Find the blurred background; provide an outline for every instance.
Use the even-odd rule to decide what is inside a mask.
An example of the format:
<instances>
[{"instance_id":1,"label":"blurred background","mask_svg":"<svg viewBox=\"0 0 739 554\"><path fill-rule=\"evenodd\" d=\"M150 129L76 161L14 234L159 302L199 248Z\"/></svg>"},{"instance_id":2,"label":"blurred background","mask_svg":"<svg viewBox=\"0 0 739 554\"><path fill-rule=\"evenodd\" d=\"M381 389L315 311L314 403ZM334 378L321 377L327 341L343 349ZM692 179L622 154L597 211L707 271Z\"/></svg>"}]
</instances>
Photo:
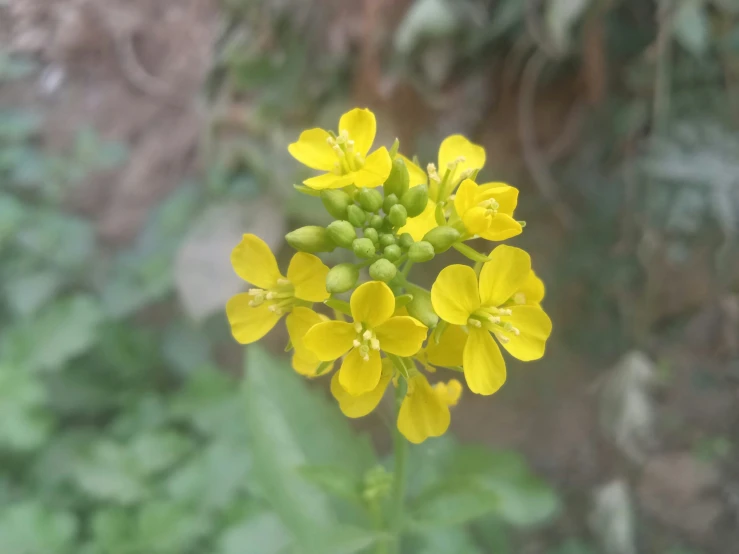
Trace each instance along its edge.
<instances>
[{"instance_id":1,"label":"blurred background","mask_svg":"<svg viewBox=\"0 0 739 554\"><path fill-rule=\"evenodd\" d=\"M378 142L387 146L398 136L402 152L433 162L442 137L460 132L486 148L488 161L479 181L503 180L521 189L517 217L528 222L524 234L510 242L528 250L549 289L544 304L555 326L545 359L524 365L509 359L509 382L493 398L466 394L452 415L451 434L413 449L411 494L460 468L453 452L494 456L489 483L499 500L487 505L463 496L434 505L433 496L414 508L415 530L403 552L429 554L730 554L739 548L739 65L739 1L726 0L0 0L0 554L283 554L301 551L292 542L334 520L325 496L356 493L319 469L328 464L365 472L389 453L390 399L377 414L353 423L341 417L327 391L328 379L300 380L288 368L284 326L248 352L231 340L223 304L243 286L230 268L229 253L244 232L257 233L287 262L284 233L297 226L327 222L321 204L292 190L306 175L285 149L305 127L335 127L339 114L353 106L370 107L378 115ZM320 553L367 552L372 539L347 532ZM416 281L429 285L439 268L430 263L413 271Z\"/></svg>"}]
</instances>

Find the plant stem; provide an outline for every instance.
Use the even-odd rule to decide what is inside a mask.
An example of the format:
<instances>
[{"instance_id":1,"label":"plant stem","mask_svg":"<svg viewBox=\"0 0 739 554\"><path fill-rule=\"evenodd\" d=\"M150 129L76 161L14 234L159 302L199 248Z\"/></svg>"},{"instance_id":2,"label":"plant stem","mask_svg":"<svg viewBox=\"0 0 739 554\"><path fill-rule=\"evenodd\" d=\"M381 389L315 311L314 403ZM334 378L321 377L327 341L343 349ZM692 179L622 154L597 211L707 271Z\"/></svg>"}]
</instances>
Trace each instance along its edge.
<instances>
[{"instance_id":1,"label":"plant stem","mask_svg":"<svg viewBox=\"0 0 739 554\"><path fill-rule=\"evenodd\" d=\"M407 442L398 429L396 424L394 431L394 481L393 500L391 524L391 530L395 538L395 547L394 551L398 554L401 554L401 538L403 526L403 518L406 480ZM399 386L395 390L396 416L399 415L400 407L405 395L403 388Z\"/></svg>"}]
</instances>

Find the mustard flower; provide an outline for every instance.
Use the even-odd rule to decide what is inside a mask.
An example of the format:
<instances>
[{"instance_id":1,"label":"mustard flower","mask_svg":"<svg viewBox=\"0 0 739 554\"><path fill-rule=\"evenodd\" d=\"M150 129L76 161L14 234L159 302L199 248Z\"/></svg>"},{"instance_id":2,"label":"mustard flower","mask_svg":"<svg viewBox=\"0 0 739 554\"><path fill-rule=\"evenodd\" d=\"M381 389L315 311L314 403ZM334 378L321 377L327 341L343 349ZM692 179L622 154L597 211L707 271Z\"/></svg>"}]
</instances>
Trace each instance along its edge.
<instances>
[{"instance_id":1,"label":"mustard flower","mask_svg":"<svg viewBox=\"0 0 739 554\"><path fill-rule=\"evenodd\" d=\"M460 265L451 265L441 271L431 289L432 304L437 314L450 324L467 327L469 335L463 350L463 366L465 378L471 391L483 395L493 394L502 386L506 378L505 362L493 336L514 357L523 361L537 360L543 356L546 342L552 330L551 321L538 303L518 303L529 295L543 294L543 287L538 291L538 278L532 276L530 256L521 249L507 246L497 246L490 255L491 260L483 265L479 279L471 267Z\"/></svg>"},{"instance_id":2,"label":"mustard flower","mask_svg":"<svg viewBox=\"0 0 739 554\"><path fill-rule=\"evenodd\" d=\"M317 127L301 133L297 141L289 145L288 150L293 157L308 167L326 172L321 175L304 180L305 185L316 190L343 188L352 184L360 188L369 187L378 187L384 183L391 171L392 163L389 153L385 147L381 147L369 154L376 135L376 117L370 110L355 108L340 117L338 135Z\"/></svg>"},{"instance_id":3,"label":"mustard flower","mask_svg":"<svg viewBox=\"0 0 739 554\"><path fill-rule=\"evenodd\" d=\"M374 390L380 381L382 372L380 351L400 356L412 356L420 349L427 334L427 327L413 317L407 316L393 316L395 309L395 297L385 282L371 281L358 286L349 300L353 322L339 321L326 321L311 327L303 339L305 345L322 361L333 361L345 355L339 374L339 383L349 394L357 396Z\"/></svg>"}]
</instances>

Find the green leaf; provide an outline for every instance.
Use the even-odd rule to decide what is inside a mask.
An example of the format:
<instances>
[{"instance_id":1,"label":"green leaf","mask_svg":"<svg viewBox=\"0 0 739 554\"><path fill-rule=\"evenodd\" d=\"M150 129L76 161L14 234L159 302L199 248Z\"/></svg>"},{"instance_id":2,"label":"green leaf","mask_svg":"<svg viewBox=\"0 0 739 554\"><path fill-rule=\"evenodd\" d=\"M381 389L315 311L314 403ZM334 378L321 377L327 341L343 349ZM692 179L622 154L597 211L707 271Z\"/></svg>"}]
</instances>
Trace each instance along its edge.
<instances>
[{"instance_id":1,"label":"green leaf","mask_svg":"<svg viewBox=\"0 0 739 554\"><path fill-rule=\"evenodd\" d=\"M582 541L575 539L570 539L557 547L548 551L548 554L596 554L596 551L591 547Z\"/></svg>"},{"instance_id":2,"label":"green leaf","mask_svg":"<svg viewBox=\"0 0 739 554\"><path fill-rule=\"evenodd\" d=\"M500 498L495 492L487 490L481 490L475 481L450 483L416 499L415 506L411 511L412 525L418 527L426 527L437 528L447 526L459 526L500 509Z\"/></svg>"},{"instance_id":3,"label":"green leaf","mask_svg":"<svg viewBox=\"0 0 739 554\"><path fill-rule=\"evenodd\" d=\"M31 316L52 299L62 284L61 274L51 271L40 271L29 275L23 275L8 280L3 287L7 303L16 315L23 317Z\"/></svg>"},{"instance_id":4,"label":"green leaf","mask_svg":"<svg viewBox=\"0 0 739 554\"><path fill-rule=\"evenodd\" d=\"M0 111L0 141L15 142L27 140L40 131L42 124L42 120L39 115L31 112L17 111Z\"/></svg>"},{"instance_id":5,"label":"green leaf","mask_svg":"<svg viewBox=\"0 0 739 554\"><path fill-rule=\"evenodd\" d=\"M586 10L592 0L548 0L544 17L545 22L549 35L549 37L557 51L561 53L567 52L572 41L572 35L574 26L580 19Z\"/></svg>"},{"instance_id":6,"label":"green leaf","mask_svg":"<svg viewBox=\"0 0 739 554\"><path fill-rule=\"evenodd\" d=\"M673 32L676 39L683 47L697 57L703 56L708 50L710 43L710 25L704 0L681 0L673 21Z\"/></svg>"},{"instance_id":7,"label":"green leaf","mask_svg":"<svg viewBox=\"0 0 739 554\"><path fill-rule=\"evenodd\" d=\"M173 431L160 431L143 433L135 436L129 446L129 457L136 462L141 475L148 475L160 472L169 468L185 456L188 451L194 446L187 437Z\"/></svg>"},{"instance_id":8,"label":"green leaf","mask_svg":"<svg viewBox=\"0 0 739 554\"><path fill-rule=\"evenodd\" d=\"M337 408L307 389L302 379L283 363L279 363L257 346L250 346L248 350L244 391L248 425L252 440L254 461L254 477L260 482L266 496L283 522L306 552L326 553L318 547L337 525L339 518L327 496L299 475L299 468L306 465L339 465L359 475L377 463L369 443L365 439L356 437Z\"/></svg>"},{"instance_id":9,"label":"green leaf","mask_svg":"<svg viewBox=\"0 0 739 554\"><path fill-rule=\"evenodd\" d=\"M125 505L129 505L144 499L149 493L140 470L135 460L131 460L129 454L124 446L111 441L104 440L96 444L89 457L80 461L74 470L74 478L79 487L88 495L93 498Z\"/></svg>"},{"instance_id":10,"label":"green leaf","mask_svg":"<svg viewBox=\"0 0 739 554\"><path fill-rule=\"evenodd\" d=\"M308 465L300 468L299 471L302 476L326 492L332 495L361 505L363 501L360 493L361 485L361 481L356 474L351 473L344 468L339 466L326 466Z\"/></svg>"},{"instance_id":11,"label":"green leaf","mask_svg":"<svg viewBox=\"0 0 739 554\"><path fill-rule=\"evenodd\" d=\"M0 554L70 554L74 551L72 542L77 532L77 522L74 516L67 512L52 512L39 503L29 500L22 503L10 506L0 513Z\"/></svg>"},{"instance_id":12,"label":"green leaf","mask_svg":"<svg viewBox=\"0 0 739 554\"><path fill-rule=\"evenodd\" d=\"M21 79L30 75L37 69L38 65L33 59L17 55L11 55L6 52L0 52L0 82Z\"/></svg>"},{"instance_id":13,"label":"green leaf","mask_svg":"<svg viewBox=\"0 0 739 554\"><path fill-rule=\"evenodd\" d=\"M180 554L189 550L204 536L211 530L211 523L200 514L168 501L158 501L144 505L137 515L135 529L138 551L153 554Z\"/></svg>"},{"instance_id":14,"label":"green leaf","mask_svg":"<svg viewBox=\"0 0 739 554\"><path fill-rule=\"evenodd\" d=\"M0 192L0 251L4 244L16 231L21 225L27 214L27 207L13 196Z\"/></svg>"},{"instance_id":15,"label":"green leaf","mask_svg":"<svg viewBox=\"0 0 739 554\"><path fill-rule=\"evenodd\" d=\"M273 512L263 512L248 518L244 521L226 530L219 542L218 554L282 554L290 542L288 531Z\"/></svg>"},{"instance_id":16,"label":"green leaf","mask_svg":"<svg viewBox=\"0 0 739 554\"><path fill-rule=\"evenodd\" d=\"M51 419L44 409L46 401L46 390L37 377L21 368L14 368L7 365L0 364L0 424L0 447L6 447L13 450L24 451L34 449L42 445L47 439L51 430Z\"/></svg>"},{"instance_id":17,"label":"green leaf","mask_svg":"<svg viewBox=\"0 0 739 554\"><path fill-rule=\"evenodd\" d=\"M90 222L76 217L51 211L38 211L30 215L27 219L27 223L18 233L16 239L19 248L23 249L24 253L35 256L38 262L45 267L56 268L67 271L82 269L88 264L95 251L96 242L94 229Z\"/></svg>"},{"instance_id":18,"label":"green leaf","mask_svg":"<svg viewBox=\"0 0 739 554\"><path fill-rule=\"evenodd\" d=\"M468 532L462 528L454 528L452 529L436 529L430 530L422 534L419 538L420 545L416 551L419 554L483 554L483 552L476 544ZM506 554L505 551L494 550L495 554Z\"/></svg>"},{"instance_id":19,"label":"green leaf","mask_svg":"<svg viewBox=\"0 0 739 554\"><path fill-rule=\"evenodd\" d=\"M198 369L208 366L210 362L210 344L203 328L198 328L185 322L176 322L167 328L162 346L162 353L165 360L175 369L183 375L187 375Z\"/></svg>"}]
</instances>

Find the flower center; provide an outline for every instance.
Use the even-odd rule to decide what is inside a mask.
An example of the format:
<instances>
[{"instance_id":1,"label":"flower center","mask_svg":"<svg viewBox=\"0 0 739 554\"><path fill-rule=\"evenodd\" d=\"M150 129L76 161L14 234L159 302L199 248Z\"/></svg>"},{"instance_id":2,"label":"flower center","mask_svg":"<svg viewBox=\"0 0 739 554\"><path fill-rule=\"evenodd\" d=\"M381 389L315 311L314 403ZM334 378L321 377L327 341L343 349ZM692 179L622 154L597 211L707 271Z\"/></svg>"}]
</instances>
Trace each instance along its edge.
<instances>
[{"instance_id":1,"label":"flower center","mask_svg":"<svg viewBox=\"0 0 739 554\"><path fill-rule=\"evenodd\" d=\"M359 322L355 322L354 326L358 336L353 341L353 346L359 350L360 355L364 361L369 361L371 350L380 351L380 343L375 334L372 330L364 326Z\"/></svg>"},{"instance_id":2,"label":"flower center","mask_svg":"<svg viewBox=\"0 0 739 554\"><path fill-rule=\"evenodd\" d=\"M511 339L502 332L511 333L516 336L520 336L520 330L514 326L508 321L501 320L501 318L512 315L512 311L507 308L501 308L489 306L483 306L472 314L467 322L469 326L479 328L484 328L493 333L501 343L507 343Z\"/></svg>"},{"instance_id":3,"label":"flower center","mask_svg":"<svg viewBox=\"0 0 739 554\"><path fill-rule=\"evenodd\" d=\"M257 307L265 303L269 303L269 310L279 315L291 310L295 302L294 287L288 279L281 278L276 281L275 287L269 289L251 288L246 293L252 297L249 303L250 307Z\"/></svg>"},{"instance_id":4,"label":"flower center","mask_svg":"<svg viewBox=\"0 0 739 554\"><path fill-rule=\"evenodd\" d=\"M434 165L430 163L427 169L429 175L430 189L432 199L438 202L443 202L449 197L463 180L468 178L475 172L471 168L458 173L458 166L465 161L465 157L461 156L448 164L444 173L443 178L440 178Z\"/></svg>"},{"instance_id":5,"label":"flower center","mask_svg":"<svg viewBox=\"0 0 739 554\"><path fill-rule=\"evenodd\" d=\"M479 203L478 205L486 210L486 215L491 216L496 215L500 206L498 202L494 198L490 198Z\"/></svg>"},{"instance_id":6,"label":"flower center","mask_svg":"<svg viewBox=\"0 0 739 554\"><path fill-rule=\"evenodd\" d=\"M334 168L335 173L342 175L356 171L363 167L365 160L361 153L355 151L355 142L351 140L347 131L343 130L337 137L328 137L327 142L337 155L338 160Z\"/></svg>"}]
</instances>

